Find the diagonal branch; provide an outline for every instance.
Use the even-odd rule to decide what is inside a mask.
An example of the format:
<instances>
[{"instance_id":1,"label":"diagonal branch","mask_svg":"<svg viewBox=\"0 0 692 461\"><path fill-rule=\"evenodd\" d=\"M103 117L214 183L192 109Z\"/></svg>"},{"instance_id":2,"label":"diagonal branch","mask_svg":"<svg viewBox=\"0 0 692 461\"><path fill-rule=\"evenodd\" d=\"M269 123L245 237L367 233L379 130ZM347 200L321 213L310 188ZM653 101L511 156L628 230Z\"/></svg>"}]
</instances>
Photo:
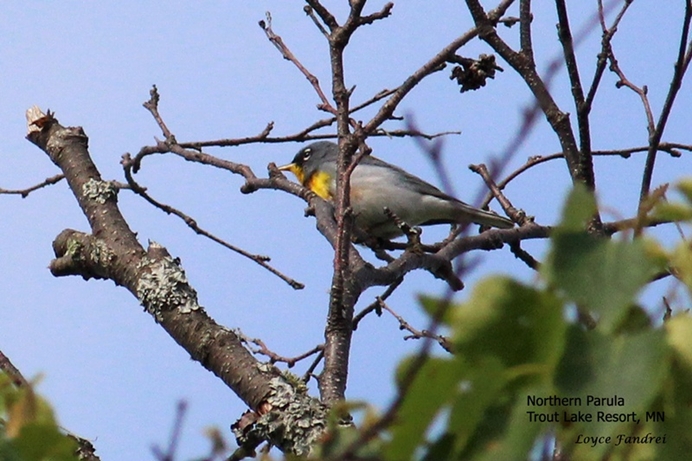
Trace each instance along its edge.
<instances>
[{"instance_id":1,"label":"diagonal branch","mask_svg":"<svg viewBox=\"0 0 692 461\"><path fill-rule=\"evenodd\" d=\"M429 75L440 70L445 64L450 57L452 57L457 50L468 43L474 38L478 36L479 31L479 27L474 27L453 41L442 49L432 58L407 78L396 90L386 102L382 105L377 113L363 128L364 133L369 135L375 132L381 124L392 116L396 108L406 95L419 83ZM489 17L497 21L506 11L515 0L503 0L496 8L489 13Z\"/></svg>"},{"instance_id":2,"label":"diagonal branch","mask_svg":"<svg viewBox=\"0 0 692 461\"><path fill-rule=\"evenodd\" d=\"M585 103L585 99L576 58L574 42L571 33L565 0L556 0L556 7L558 15L558 35L562 45L565 63L571 85L572 94L577 113L577 121L579 133L580 153L581 162L593 171L593 162L591 148L591 140L589 116L589 110Z\"/></svg>"},{"instance_id":3,"label":"diagonal branch","mask_svg":"<svg viewBox=\"0 0 692 461\"><path fill-rule=\"evenodd\" d=\"M595 183L592 166L587 158L581 158L568 115L559 109L543 80L538 74L532 61L522 54L512 50L510 46L500 38L495 29L497 20L485 12L482 6L478 0L465 0L478 29L478 36L485 41L501 56L507 61L524 80L534 95L540 108L546 116L552 128L557 135L565 155L568 164L570 175L574 181L582 182L593 190Z\"/></svg>"},{"instance_id":4,"label":"diagonal branch","mask_svg":"<svg viewBox=\"0 0 692 461\"><path fill-rule=\"evenodd\" d=\"M35 107L27 111L29 130L27 139L42 149L63 172L71 190L90 225L91 234L65 229L53 242L56 258L51 263L51 270L60 275L80 275L85 278L107 278L131 292L167 333L197 361L221 379L251 408L259 414L257 421L246 431L253 431L288 452L299 455L307 454L326 426L326 408L288 382L275 367L258 361L244 346L237 334L215 322L198 303L196 291L189 283L179 263L160 245L153 243L144 251L117 206L117 190L102 179L88 152L88 139L81 127L64 127L50 114L46 115ZM285 431L294 426L296 419L310 423L299 430ZM271 426L266 423L267 418L284 420L284 425Z\"/></svg>"},{"instance_id":5,"label":"diagonal branch","mask_svg":"<svg viewBox=\"0 0 692 461\"><path fill-rule=\"evenodd\" d=\"M39 183L24 189L8 189L0 188L0 194L15 195L21 195L22 198L26 198L30 193L42 188L55 184L64 179L64 174L58 174L50 177Z\"/></svg>"},{"instance_id":6,"label":"diagonal branch","mask_svg":"<svg viewBox=\"0 0 692 461\"><path fill-rule=\"evenodd\" d=\"M590 113L595 96L600 84L611 50L611 42L617 30L618 26L632 2L623 2L621 10L617 14L610 28L606 26L605 18L608 8L604 7L603 0L598 0L598 16L602 32L601 51L598 55L596 66L593 79L584 103L583 109L586 113ZM609 6L611 8L615 6L615 2L611 2Z\"/></svg>"},{"instance_id":7,"label":"diagonal branch","mask_svg":"<svg viewBox=\"0 0 692 461\"><path fill-rule=\"evenodd\" d=\"M531 0L520 0L520 42L521 52L525 57L535 63L535 59L533 51L532 40L531 23L533 18L531 11Z\"/></svg>"},{"instance_id":8,"label":"diagonal branch","mask_svg":"<svg viewBox=\"0 0 692 461\"><path fill-rule=\"evenodd\" d=\"M641 185L639 206L641 206L649 195L658 146L661 141L666 124L678 92L682 84L682 81L692 58L692 42L688 42L689 33L692 20L692 0L686 0L685 13L679 46L678 56L674 68L674 73L670 84L670 88L656 126L655 131L649 140L649 148Z\"/></svg>"},{"instance_id":9,"label":"diagonal branch","mask_svg":"<svg viewBox=\"0 0 692 461\"><path fill-rule=\"evenodd\" d=\"M271 14L267 12L266 17L266 21L259 21L259 25L263 30L270 41L281 53L284 58L294 64L312 85L321 101L318 107L321 110L334 114L336 114L336 110L331 104L322 90L320 86L318 78L307 69L297 58L285 44L280 36L276 35L273 31L271 21Z\"/></svg>"},{"instance_id":10,"label":"diagonal branch","mask_svg":"<svg viewBox=\"0 0 692 461\"><path fill-rule=\"evenodd\" d=\"M125 154L121 162L123 166L126 179L133 192L145 199L150 204L168 214L172 214L183 220L187 226L195 232L256 263L281 279L294 289L303 289L305 285L289 277L267 263L271 260L271 257L250 253L236 246L231 244L202 228L197 224L196 220L179 210L169 205L159 202L148 194L145 188L138 184L132 176L132 167L134 163L128 154Z\"/></svg>"}]
</instances>

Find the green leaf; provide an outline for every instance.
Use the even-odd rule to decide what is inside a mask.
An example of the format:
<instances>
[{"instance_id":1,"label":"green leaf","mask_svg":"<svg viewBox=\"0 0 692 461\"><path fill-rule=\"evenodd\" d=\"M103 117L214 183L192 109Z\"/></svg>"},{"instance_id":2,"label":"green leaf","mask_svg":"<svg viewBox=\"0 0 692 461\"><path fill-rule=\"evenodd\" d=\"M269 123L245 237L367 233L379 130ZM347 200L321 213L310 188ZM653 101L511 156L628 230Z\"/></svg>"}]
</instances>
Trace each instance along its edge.
<instances>
[{"instance_id":1,"label":"green leaf","mask_svg":"<svg viewBox=\"0 0 692 461\"><path fill-rule=\"evenodd\" d=\"M475 434L479 432L490 435L490 430L477 430L488 416L488 409L509 397L501 395L507 383L508 377L504 367L496 357L488 356L477 362L473 368L469 367L468 373L460 382L458 388L458 394L451 408L447 430L449 434L454 436L454 448L455 452L461 453ZM500 428L501 424L494 429ZM493 436L498 435L493 432Z\"/></svg>"},{"instance_id":2,"label":"green leaf","mask_svg":"<svg viewBox=\"0 0 692 461\"><path fill-rule=\"evenodd\" d=\"M519 366L524 367L528 364L542 364L548 367L542 371L550 373L550 368L555 365L561 353L565 327L562 303L552 294L540 291L504 277L491 277L477 284L470 299L462 306L453 310L453 321L454 341L461 355L471 359L488 355L496 357L507 367Z\"/></svg>"},{"instance_id":3,"label":"green leaf","mask_svg":"<svg viewBox=\"0 0 692 461\"><path fill-rule=\"evenodd\" d=\"M465 372L457 388L457 395L452 405L446 432L433 448L440 449L440 444L454 442L454 454L450 459L486 459L484 453L491 459L523 459L534 442L535 437L544 426L540 424L526 425L526 388L551 386L553 371L557 365L563 349L565 326L562 303L553 295L502 277L493 277L479 283L468 301L450 311L451 322L457 354L464 359Z\"/></svg>"},{"instance_id":4,"label":"green leaf","mask_svg":"<svg viewBox=\"0 0 692 461\"><path fill-rule=\"evenodd\" d=\"M438 461L451 459L452 449L455 441L455 437L452 434L444 433L433 443L429 446L428 450L422 459L422 461Z\"/></svg>"},{"instance_id":5,"label":"green leaf","mask_svg":"<svg viewBox=\"0 0 692 461\"><path fill-rule=\"evenodd\" d=\"M545 276L568 296L574 302L600 314L600 325L607 330L612 330L627 312L627 308L632 304L636 295L657 269L657 265L648 256L643 242L639 240L633 242L608 240L604 238L597 238L582 232L557 232L552 236L552 251L543 269Z\"/></svg>"},{"instance_id":6,"label":"green leaf","mask_svg":"<svg viewBox=\"0 0 692 461\"><path fill-rule=\"evenodd\" d=\"M572 414L581 413L591 415L591 422L573 422L567 425L563 425L558 437L567 453L572 453L574 459L601 459L607 451L613 449L613 444L601 444L594 447L587 444L574 444L579 434L610 436L614 437L618 434L631 434L634 430L638 431L645 418L645 412L661 391L668 372L669 354L663 330L652 330L636 334L613 336L605 334L599 330L585 331L578 326L572 326L569 330L566 350L555 378L557 394L562 397L576 397L581 399L580 405L556 408L561 416L565 412ZM599 412L606 414L634 414L630 421L604 421L604 415L599 422ZM602 400L590 400L590 397L614 399L612 401Z\"/></svg>"},{"instance_id":7,"label":"green leaf","mask_svg":"<svg viewBox=\"0 0 692 461\"><path fill-rule=\"evenodd\" d=\"M507 405L507 408L502 410L506 418L506 422L502 437L488 442L481 447L482 449L469 458L464 457L459 459L468 459L476 461L519 460L527 459L528 455L534 444L537 436L538 436L543 425L534 423L530 424L526 424L526 406L524 401L517 399L512 406Z\"/></svg>"},{"instance_id":8,"label":"green leaf","mask_svg":"<svg viewBox=\"0 0 692 461\"><path fill-rule=\"evenodd\" d=\"M655 219L663 221L686 221L692 219L692 207L681 203L659 202L655 208L652 217Z\"/></svg>"},{"instance_id":9,"label":"green leaf","mask_svg":"<svg viewBox=\"0 0 692 461\"><path fill-rule=\"evenodd\" d=\"M674 361L671 368L671 373L664 389L662 406L654 410L664 410L665 421L649 422L644 430L653 434L667 436L666 443L657 446L657 456L648 459L676 460L689 459L692 448L692 407L690 403L692 399L692 374L688 364L679 366L679 362ZM690 342L692 338L687 337L685 341Z\"/></svg>"},{"instance_id":10,"label":"green leaf","mask_svg":"<svg viewBox=\"0 0 692 461\"><path fill-rule=\"evenodd\" d=\"M668 333L667 338L668 342L687 368L692 372L692 319L689 315L683 314L675 316L665 323L665 328Z\"/></svg>"},{"instance_id":11,"label":"green leaf","mask_svg":"<svg viewBox=\"0 0 692 461\"><path fill-rule=\"evenodd\" d=\"M692 295L692 250L688 242L683 242L677 246L670 258L670 263L673 268L672 270L678 279L683 281Z\"/></svg>"},{"instance_id":12,"label":"green leaf","mask_svg":"<svg viewBox=\"0 0 692 461\"><path fill-rule=\"evenodd\" d=\"M61 433L55 425L48 423L33 423L22 427L20 435L11 441L23 461L77 461L76 451L77 447L76 441Z\"/></svg>"},{"instance_id":13,"label":"green leaf","mask_svg":"<svg viewBox=\"0 0 692 461\"><path fill-rule=\"evenodd\" d=\"M681 192L685 197L690 204L692 204L692 178L688 178L680 181L676 186L677 190Z\"/></svg>"},{"instance_id":14,"label":"green leaf","mask_svg":"<svg viewBox=\"0 0 692 461\"><path fill-rule=\"evenodd\" d=\"M434 358L430 358L417 371L404 399L398 414L397 421L392 428L392 439L385 449L385 459L393 461L399 461L411 459L416 447L420 445L424 439L427 429L444 404L450 401L453 396L463 370L460 361L456 359L449 360Z\"/></svg>"},{"instance_id":15,"label":"green leaf","mask_svg":"<svg viewBox=\"0 0 692 461\"><path fill-rule=\"evenodd\" d=\"M0 460L7 461L22 461L22 460L16 450L12 445L11 441L8 440L0 436Z\"/></svg>"},{"instance_id":16,"label":"green leaf","mask_svg":"<svg viewBox=\"0 0 692 461\"><path fill-rule=\"evenodd\" d=\"M560 228L564 230L581 230L586 229L587 225L591 220L597 211L597 204L594 196L582 183L576 183L574 186L567 199L564 207L560 224Z\"/></svg>"}]
</instances>

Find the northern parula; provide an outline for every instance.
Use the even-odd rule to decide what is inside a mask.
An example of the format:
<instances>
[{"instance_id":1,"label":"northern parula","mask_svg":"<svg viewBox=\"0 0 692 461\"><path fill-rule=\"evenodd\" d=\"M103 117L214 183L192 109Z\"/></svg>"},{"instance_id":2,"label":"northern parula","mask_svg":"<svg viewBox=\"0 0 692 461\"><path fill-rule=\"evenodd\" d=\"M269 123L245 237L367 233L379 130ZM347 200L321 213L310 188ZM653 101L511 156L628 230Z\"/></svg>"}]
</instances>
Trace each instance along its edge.
<instances>
[{"instance_id":1,"label":"northern parula","mask_svg":"<svg viewBox=\"0 0 692 461\"><path fill-rule=\"evenodd\" d=\"M473 207L444 193L434 186L396 166L392 165L372 156L368 155L363 157L354 169L350 178L350 204L354 212L356 226L374 237L389 239L402 235L401 229L384 211L386 207L405 223L411 226L442 224L462 224L473 223L500 228L510 228L514 226L513 222L492 212ZM323 199L331 201L336 194L336 182L338 146L334 142L320 141L309 145L298 152L291 163L280 167L279 170L292 172L303 186L311 190Z\"/></svg>"}]
</instances>

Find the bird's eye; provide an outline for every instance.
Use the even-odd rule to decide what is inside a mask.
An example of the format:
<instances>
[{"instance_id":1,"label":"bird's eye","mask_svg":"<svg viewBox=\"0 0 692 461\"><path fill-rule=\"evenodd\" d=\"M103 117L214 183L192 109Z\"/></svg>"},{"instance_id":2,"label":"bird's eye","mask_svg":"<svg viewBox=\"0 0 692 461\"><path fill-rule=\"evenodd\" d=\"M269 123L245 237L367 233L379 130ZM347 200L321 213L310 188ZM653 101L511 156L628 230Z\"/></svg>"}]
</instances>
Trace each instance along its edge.
<instances>
[{"instance_id":1,"label":"bird's eye","mask_svg":"<svg viewBox=\"0 0 692 461\"><path fill-rule=\"evenodd\" d=\"M311 156L312 155L312 151L310 148L306 148L303 152L302 159L303 161L307 161Z\"/></svg>"}]
</instances>

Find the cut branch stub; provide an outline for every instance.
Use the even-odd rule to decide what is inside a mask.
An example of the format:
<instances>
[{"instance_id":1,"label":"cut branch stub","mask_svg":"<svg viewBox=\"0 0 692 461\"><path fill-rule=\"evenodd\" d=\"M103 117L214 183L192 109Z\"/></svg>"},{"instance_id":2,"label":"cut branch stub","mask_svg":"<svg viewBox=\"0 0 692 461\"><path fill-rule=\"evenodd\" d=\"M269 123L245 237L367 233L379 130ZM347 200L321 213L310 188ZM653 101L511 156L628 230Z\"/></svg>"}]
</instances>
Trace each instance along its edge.
<instances>
[{"instance_id":1,"label":"cut branch stub","mask_svg":"<svg viewBox=\"0 0 692 461\"><path fill-rule=\"evenodd\" d=\"M85 278L109 279L129 290L169 335L197 361L220 378L253 410L261 411L262 417L271 421L262 434L273 443L294 454L303 453L326 427L326 411L319 401L302 392L275 367L258 361L244 346L240 337L233 331L216 323L198 303L196 292L189 283L178 260L172 257L164 247L152 242L145 252L118 209L116 189L111 182L103 181L88 152L88 139L81 127L62 127L52 113L44 114L37 107L27 111L28 131L27 138L45 152L63 172L71 189L91 226L91 234L68 229L62 232L54 241L55 260L51 263L51 271L56 276L79 275ZM297 420L302 421L301 431L287 429ZM310 430L306 429L305 420L310 420ZM322 412L315 412L315 408L322 408Z\"/></svg>"}]
</instances>

